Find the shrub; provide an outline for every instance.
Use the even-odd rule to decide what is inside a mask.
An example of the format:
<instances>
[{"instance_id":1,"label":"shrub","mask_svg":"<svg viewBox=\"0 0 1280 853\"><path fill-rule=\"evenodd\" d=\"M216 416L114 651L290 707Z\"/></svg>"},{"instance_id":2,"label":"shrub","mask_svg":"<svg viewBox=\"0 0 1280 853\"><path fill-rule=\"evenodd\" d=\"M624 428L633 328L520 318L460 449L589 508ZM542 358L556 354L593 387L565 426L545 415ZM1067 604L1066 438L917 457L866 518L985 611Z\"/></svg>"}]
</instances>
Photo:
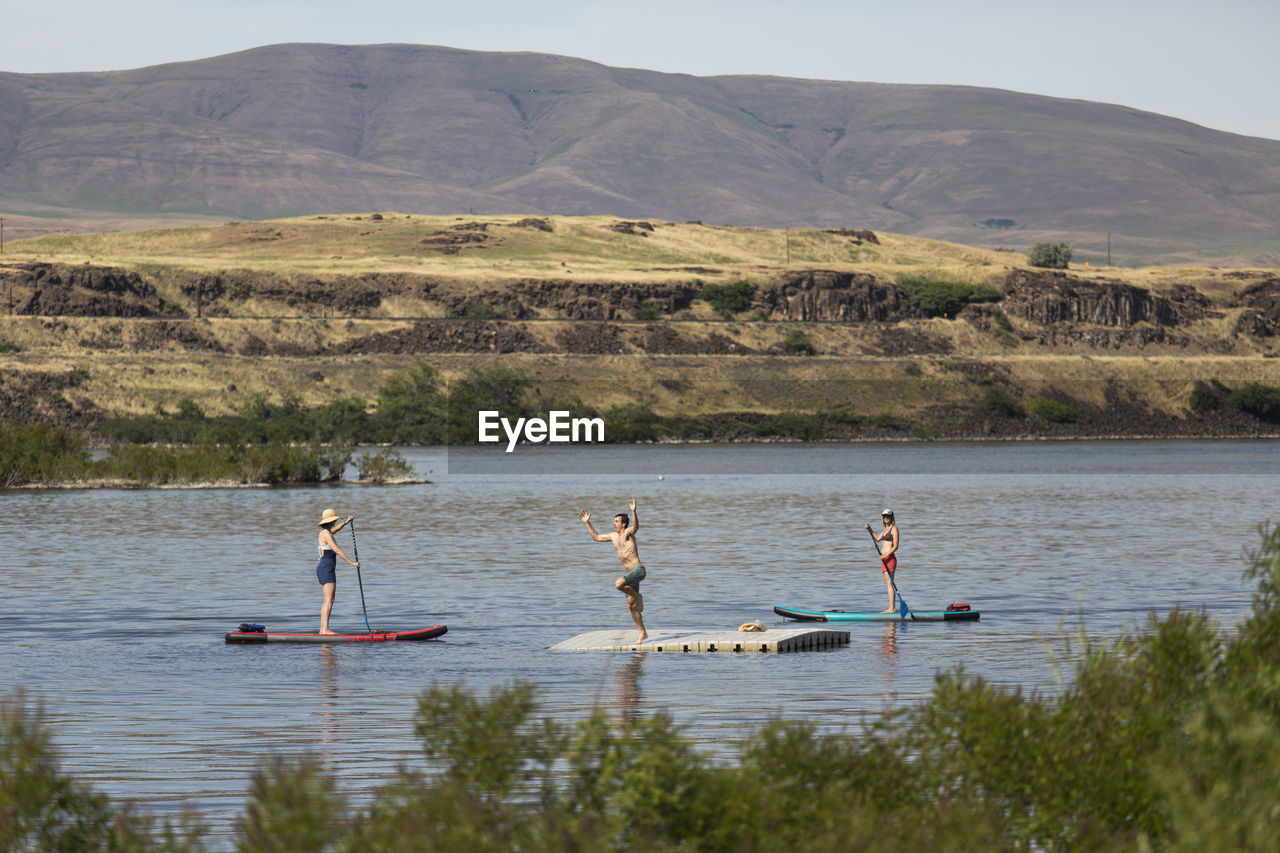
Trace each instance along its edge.
<instances>
[{"instance_id":1,"label":"shrub","mask_svg":"<svg viewBox=\"0 0 1280 853\"><path fill-rule=\"evenodd\" d=\"M1026 413L1013 394L1003 386L993 384L986 387L983 398L983 405L989 410L1000 416L1012 418L1024 418Z\"/></svg>"},{"instance_id":2,"label":"shrub","mask_svg":"<svg viewBox=\"0 0 1280 853\"><path fill-rule=\"evenodd\" d=\"M488 303L483 301L472 301L467 304L463 313L463 317L467 319L496 319L499 315L495 308Z\"/></svg>"},{"instance_id":3,"label":"shrub","mask_svg":"<svg viewBox=\"0 0 1280 853\"><path fill-rule=\"evenodd\" d=\"M85 437L64 428L43 424L20 425L9 421L0 421L0 489L30 484L48 484L84 478L89 468L88 442Z\"/></svg>"},{"instance_id":4,"label":"shrub","mask_svg":"<svg viewBox=\"0 0 1280 853\"><path fill-rule=\"evenodd\" d=\"M373 441L401 444L439 444L445 441L445 402L437 369L428 364L420 363L406 372L394 375L378 390L377 409L372 419Z\"/></svg>"},{"instance_id":5,"label":"shrub","mask_svg":"<svg viewBox=\"0 0 1280 853\"><path fill-rule=\"evenodd\" d=\"M1059 401L1041 397L1033 397L1028 401L1027 408L1034 414L1047 421L1055 423L1075 423L1077 416L1076 411L1070 406Z\"/></svg>"},{"instance_id":6,"label":"shrub","mask_svg":"<svg viewBox=\"0 0 1280 853\"><path fill-rule=\"evenodd\" d=\"M774 436L794 438L801 441L810 441L819 437L823 431L822 423L813 415L797 412L782 412L768 417L754 427L754 432L760 436Z\"/></svg>"},{"instance_id":7,"label":"shrub","mask_svg":"<svg viewBox=\"0 0 1280 853\"><path fill-rule=\"evenodd\" d=\"M999 293L990 286L934 279L926 276L905 273L897 279L898 286L906 295L910 303L929 317L953 317L969 303L994 302L999 300Z\"/></svg>"},{"instance_id":8,"label":"shrub","mask_svg":"<svg viewBox=\"0 0 1280 853\"><path fill-rule=\"evenodd\" d=\"M909 376L918 377L923 374L923 370L921 366L918 362L912 361L907 364L904 369L904 373Z\"/></svg>"},{"instance_id":9,"label":"shrub","mask_svg":"<svg viewBox=\"0 0 1280 853\"><path fill-rule=\"evenodd\" d=\"M855 425L860 423L862 419L857 410L853 405L845 405L832 409L826 413L827 418L831 423L839 425Z\"/></svg>"},{"instance_id":10,"label":"shrub","mask_svg":"<svg viewBox=\"0 0 1280 853\"><path fill-rule=\"evenodd\" d=\"M1220 408L1222 404L1218 394L1207 388L1201 387L1197 387L1192 390L1189 400L1189 409L1196 412L1206 412L1215 410Z\"/></svg>"},{"instance_id":11,"label":"shrub","mask_svg":"<svg viewBox=\"0 0 1280 853\"><path fill-rule=\"evenodd\" d=\"M1026 257L1029 264L1036 267L1056 269L1067 269L1073 256L1073 249L1068 243L1051 243L1041 242L1033 245L1026 251Z\"/></svg>"},{"instance_id":12,"label":"shrub","mask_svg":"<svg viewBox=\"0 0 1280 853\"><path fill-rule=\"evenodd\" d=\"M877 428L889 430L898 430L901 426L899 419L893 413L879 413L873 419L873 423Z\"/></svg>"},{"instance_id":13,"label":"shrub","mask_svg":"<svg viewBox=\"0 0 1280 853\"><path fill-rule=\"evenodd\" d=\"M412 476L413 472L412 466L396 451L388 449L370 453L366 452L360 459L358 465L358 476L360 480L377 484L389 481L406 479Z\"/></svg>"},{"instance_id":14,"label":"shrub","mask_svg":"<svg viewBox=\"0 0 1280 853\"><path fill-rule=\"evenodd\" d=\"M635 311L635 319L643 321L652 321L660 319L663 313L663 307L662 303L654 299L644 299L637 307Z\"/></svg>"},{"instance_id":15,"label":"shrub","mask_svg":"<svg viewBox=\"0 0 1280 853\"><path fill-rule=\"evenodd\" d=\"M647 404L629 403L613 407L605 411L602 416L606 426L605 433L607 442L628 443L654 441L664 433L661 420Z\"/></svg>"},{"instance_id":16,"label":"shrub","mask_svg":"<svg viewBox=\"0 0 1280 853\"><path fill-rule=\"evenodd\" d=\"M726 319L732 318L736 314L746 310L750 307L756 289L756 285L746 281L738 281L723 285L712 283L703 284L701 298L708 303L717 314Z\"/></svg>"},{"instance_id":17,"label":"shrub","mask_svg":"<svg viewBox=\"0 0 1280 853\"><path fill-rule=\"evenodd\" d=\"M366 409L367 405L365 400L353 395L336 397L325 404L309 412L310 428L307 432L310 436L323 436L324 441L334 441L357 442L369 434L370 416Z\"/></svg>"},{"instance_id":18,"label":"shrub","mask_svg":"<svg viewBox=\"0 0 1280 853\"><path fill-rule=\"evenodd\" d=\"M138 815L127 805L119 806L63 772L40 712L29 707L24 693L0 699L0 851L155 850L148 836L150 821Z\"/></svg>"},{"instance_id":19,"label":"shrub","mask_svg":"<svg viewBox=\"0 0 1280 853\"><path fill-rule=\"evenodd\" d=\"M1227 397L1227 405L1267 422L1280 424L1280 387L1270 386L1255 382L1251 382L1230 392Z\"/></svg>"},{"instance_id":20,"label":"shrub","mask_svg":"<svg viewBox=\"0 0 1280 853\"><path fill-rule=\"evenodd\" d=\"M809 337L804 331L796 329L789 331L779 346L783 353L795 355L816 355L816 350Z\"/></svg>"},{"instance_id":21,"label":"shrub","mask_svg":"<svg viewBox=\"0 0 1280 853\"><path fill-rule=\"evenodd\" d=\"M490 368L474 368L453 383L449 390L445 405L447 424L447 437L450 444L471 444L477 441L478 413L483 410L495 410L514 422L516 418L533 416L533 409L526 401L530 388L530 380L522 373L498 367Z\"/></svg>"}]
</instances>

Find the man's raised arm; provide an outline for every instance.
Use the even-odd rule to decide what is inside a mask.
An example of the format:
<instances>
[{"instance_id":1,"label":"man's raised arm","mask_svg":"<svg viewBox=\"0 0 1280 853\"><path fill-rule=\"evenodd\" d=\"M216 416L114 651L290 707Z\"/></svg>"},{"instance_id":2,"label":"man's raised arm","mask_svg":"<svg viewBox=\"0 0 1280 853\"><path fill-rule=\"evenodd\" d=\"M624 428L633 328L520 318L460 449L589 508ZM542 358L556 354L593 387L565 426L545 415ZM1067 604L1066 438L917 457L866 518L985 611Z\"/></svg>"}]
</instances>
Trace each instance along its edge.
<instances>
[{"instance_id":1,"label":"man's raised arm","mask_svg":"<svg viewBox=\"0 0 1280 853\"><path fill-rule=\"evenodd\" d=\"M599 542L604 541L611 541L610 537L599 535L590 522L590 511L583 509L579 515L580 520L584 523L589 533L595 541Z\"/></svg>"}]
</instances>

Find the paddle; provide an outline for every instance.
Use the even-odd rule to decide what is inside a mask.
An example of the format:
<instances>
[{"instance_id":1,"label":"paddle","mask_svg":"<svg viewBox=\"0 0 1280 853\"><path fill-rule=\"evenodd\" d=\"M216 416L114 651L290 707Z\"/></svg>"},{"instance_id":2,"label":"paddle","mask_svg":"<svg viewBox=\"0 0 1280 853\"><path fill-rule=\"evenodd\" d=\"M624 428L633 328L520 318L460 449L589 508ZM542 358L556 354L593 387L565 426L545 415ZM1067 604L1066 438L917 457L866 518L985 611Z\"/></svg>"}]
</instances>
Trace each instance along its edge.
<instances>
[{"instance_id":1,"label":"paddle","mask_svg":"<svg viewBox=\"0 0 1280 853\"><path fill-rule=\"evenodd\" d=\"M353 553L356 564L358 581L366 626L371 635L373 632L369 624L359 565L358 549L356 541L354 518L350 523L352 539Z\"/></svg>"},{"instance_id":2,"label":"paddle","mask_svg":"<svg viewBox=\"0 0 1280 853\"><path fill-rule=\"evenodd\" d=\"M909 614L909 607L898 590L892 574L886 570L885 573L899 603L899 613L901 617L906 618ZM868 524L867 529L875 547L878 555L881 554L880 545L869 525ZM914 621L914 614L910 614Z\"/></svg>"}]
</instances>

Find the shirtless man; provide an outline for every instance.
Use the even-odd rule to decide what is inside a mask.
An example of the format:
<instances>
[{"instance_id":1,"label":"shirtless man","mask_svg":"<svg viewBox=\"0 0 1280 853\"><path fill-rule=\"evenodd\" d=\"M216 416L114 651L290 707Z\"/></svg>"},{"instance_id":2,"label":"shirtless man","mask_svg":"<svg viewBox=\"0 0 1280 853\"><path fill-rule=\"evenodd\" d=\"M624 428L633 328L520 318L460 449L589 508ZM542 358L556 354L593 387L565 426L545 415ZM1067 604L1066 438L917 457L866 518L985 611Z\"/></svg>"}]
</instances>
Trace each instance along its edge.
<instances>
[{"instance_id":1,"label":"shirtless man","mask_svg":"<svg viewBox=\"0 0 1280 853\"><path fill-rule=\"evenodd\" d=\"M612 542L625 571L615 582L615 587L625 594L630 613L639 633L636 645L647 639L648 635L642 620L643 599L638 589L640 583L646 576L646 570L638 555L635 533L638 529L638 517L636 511L636 499L632 497L629 504L631 518L624 514L615 515L613 519L614 532L604 535L598 533L590 523L591 512L583 509L578 516L596 542Z\"/></svg>"}]
</instances>

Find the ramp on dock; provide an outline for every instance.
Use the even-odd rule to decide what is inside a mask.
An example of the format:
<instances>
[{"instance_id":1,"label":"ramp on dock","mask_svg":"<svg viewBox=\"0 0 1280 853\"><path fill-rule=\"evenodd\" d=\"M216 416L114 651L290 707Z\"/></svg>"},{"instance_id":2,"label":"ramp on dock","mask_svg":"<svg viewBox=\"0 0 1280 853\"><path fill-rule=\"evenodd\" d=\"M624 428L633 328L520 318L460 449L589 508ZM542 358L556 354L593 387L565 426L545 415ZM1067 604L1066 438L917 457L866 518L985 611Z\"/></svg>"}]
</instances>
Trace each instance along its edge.
<instances>
[{"instance_id":1,"label":"ramp on dock","mask_svg":"<svg viewBox=\"0 0 1280 853\"><path fill-rule=\"evenodd\" d=\"M760 632L741 632L734 630L709 631L692 629L670 630L652 630L648 639L638 645L634 641L636 633L634 629L597 631L585 633L551 646L551 650L568 651L718 652L776 653L826 650L849 644L850 633L846 630L812 626L773 628Z\"/></svg>"}]
</instances>

